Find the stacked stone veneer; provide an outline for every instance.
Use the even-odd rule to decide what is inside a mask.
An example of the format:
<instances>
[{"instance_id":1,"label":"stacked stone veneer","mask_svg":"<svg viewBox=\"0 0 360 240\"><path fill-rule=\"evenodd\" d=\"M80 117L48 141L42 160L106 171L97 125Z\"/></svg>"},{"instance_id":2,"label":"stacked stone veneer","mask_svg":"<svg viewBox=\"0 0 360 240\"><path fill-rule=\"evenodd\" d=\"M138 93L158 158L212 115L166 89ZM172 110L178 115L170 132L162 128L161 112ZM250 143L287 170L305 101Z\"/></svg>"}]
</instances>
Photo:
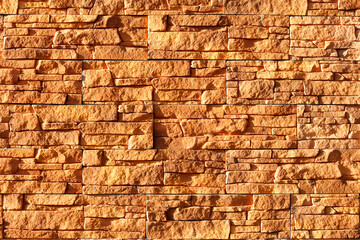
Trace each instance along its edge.
<instances>
[{"instance_id":1,"label":"stacked stone veneer","mask_svg":"<svg viewBox=\"0 0 360 240\"><path fill-rule=\"evenodd\" d=\"M11 239L287 239L360 239L360 179L360 0L0 0L0 174L0 238Z\"/></svg>"}]
</instances>

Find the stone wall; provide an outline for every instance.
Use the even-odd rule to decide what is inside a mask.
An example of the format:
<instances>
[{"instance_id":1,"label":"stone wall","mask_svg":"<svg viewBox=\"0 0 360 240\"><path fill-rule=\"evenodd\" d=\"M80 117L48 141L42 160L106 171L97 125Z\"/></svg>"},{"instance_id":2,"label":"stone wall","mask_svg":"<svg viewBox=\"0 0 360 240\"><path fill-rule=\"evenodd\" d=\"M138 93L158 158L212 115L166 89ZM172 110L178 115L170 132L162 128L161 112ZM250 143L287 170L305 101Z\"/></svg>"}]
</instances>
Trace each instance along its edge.
<instances>
[{"instance_id":1,"label":"stone wall","mask_svg":"<svg viewBox=\"0 0 360 240\"><path fill-rule=\"evenodd\" d=\"M3 43L0 47L0 239L177 239L181 240L214 239L360 239L360 0L0 0L0 37Z\"/></svg>"}]
</instances>

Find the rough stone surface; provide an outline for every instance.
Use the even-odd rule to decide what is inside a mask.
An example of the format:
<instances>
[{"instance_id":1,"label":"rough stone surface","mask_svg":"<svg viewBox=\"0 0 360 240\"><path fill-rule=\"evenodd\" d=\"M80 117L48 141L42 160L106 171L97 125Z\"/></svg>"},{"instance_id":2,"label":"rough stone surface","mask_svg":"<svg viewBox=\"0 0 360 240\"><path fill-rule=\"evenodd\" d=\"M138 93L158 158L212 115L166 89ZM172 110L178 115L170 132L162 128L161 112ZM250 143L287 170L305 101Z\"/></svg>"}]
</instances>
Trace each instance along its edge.
<instances>
[{"instance_id":1,"label":"rough stone surface","mask_svg":"<svg viewBox=\"0 0 360 240\"><path fill-rule=\"evenodd\" d=\"M180 240L225 239L360 239L360 27L360 0L0 0L0 152L0 239L175 239Z\"/></svg>"}]
</instances>

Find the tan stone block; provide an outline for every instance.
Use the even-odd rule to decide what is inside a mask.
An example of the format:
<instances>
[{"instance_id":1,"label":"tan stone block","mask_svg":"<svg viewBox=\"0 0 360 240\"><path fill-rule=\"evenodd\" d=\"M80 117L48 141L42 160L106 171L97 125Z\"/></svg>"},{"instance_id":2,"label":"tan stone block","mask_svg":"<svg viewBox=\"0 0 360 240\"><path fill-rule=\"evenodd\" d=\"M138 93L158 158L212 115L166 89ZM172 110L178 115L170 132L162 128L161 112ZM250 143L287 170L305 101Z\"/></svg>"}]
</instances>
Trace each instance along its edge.
<instances>
[{"instance_id":1,"label":"tan stone block","mask_svg":"<svg viewBox=\"0 0 360 240\"><path fill-rule=\"evenodd\" d=\"M339 0L339 1L338 5L340 10L351 10L360 8L360 3L356 0Z\"/></svg>"},{"instance_id":2,"label":"tan stone block","mask_svg":"<svg viewBox=\"0 0 360 240\"><path fill-rule=\"evenodd\" d=\"M124 4L122 1L112 0L95 0L94 4L91 9L89 13L91 14L98 15L119 15L124 13Z\"/></svg>"},{"instance_id":3,"label":"tan stone block","mask_svg":"<svg viewBox=\"0 0 360 240\"><path fill-rule=\"evenodd\" d=\"M308 5L307 1L302 0L298 1L294 0L265 0L267 1L257 0L225 0L224 7L224 14L258 14L260 13L264 14L283 15L306 15Z\"/></svg>"},{"instance_id":4,"label":"tan stone block","mask_svg":"<svg viewBox=\"0 0 360 240\"><path fill-rule=\"evenodd\" d=\"M30 229L28 230L37 229L56 229L63 230L72 229L76 229L80 230L83 226L83 215L82 211L65 211L61 212L41 211L9 211L4 213L4 221L8 223L8 227L14 229Z\"/></svg>"},{"instance_id":5,"label":"tan stone block","mask_svg":"<svg viewBox=\"0 0 360 240\"><path fill-rule=\"evenodd\" d=\"M147 28L147 25L148 17L144 16L130 16L118 15L115 15L111 16L99 16L95 24L95 28L115 28L122 27L118 30L121 32L121 28L126 28L125 32L130 31L133 29L142 28Z\"/></svg>"},{"instance_id":6,"label":"tan stone block","mask_svg":"<svg viewBox=\"0 0 360 240\"><path fill-rule=\"evenodd\" d=\"M269 37L269 29L265 27L261 27L255 26L257 27L247 26L233 26L229 28L229 38L235 38L254 39L264 39Z\"/></svg>"},{"instance_id":7,"label":"tan stone block","mask_svg":"<svg viewBox=\"0 0 360 240\"><path fill-rule=\"evenodd\" d=\"M158 101L162 101L179 102L184 101L188 102L193 101L197 101L197 102L201 100L201 91L191 90L173 90L167 91L155 90L154 95L154 99L152 100Z\"/></svg>"},{"instance_id":8,"label":"tan stone block","mask_svg":"<svg viewBox=\"0 0 360 240\"><path fill-rule=\"evenodd\" d=\"M43 145L47 146L66 145L79 145L79 139L80 133L77 131L59 132L51 131L47 132L37 131L27 131L25 132L19 132L11 133L9 141L10 145L14 145L18 146L22 145L29 146L34 146Z\"/></svg>"},{"instance_id":9,"label":"tan stone block","mask_svg":"<svg viewBox=\"0 0 360 240\"><path fill-rule=\"evenodd\" d=\"M214 26L219 26L219 21L221 20L221 16L213 15L169 15L169 24L175 26L197 27L202 27L209 26L207 27Z\"/></svg>"},{"instance_id":10,"label":"tan stone block","mask_svg":"<svg viewBox=\"0 0 360 240\"><path fill-rule=\"evenodd\" d=\"M6 148L8 149L2 148L0 150L0 156L5 156L3 157L10 156L14 158L31 158L35 157L35 150L33 149L14 149Z\"/></svg>"},{"instance_id":11,"label":"tan stone block","mask_svg":"<svg viewBox=\"0 0 360 240\"><path fill-rule=\"evenodd\" d=\"M123 206L85 206L84 211L84 215L87 219L89 217L102 218L124 218L125 216L125 207Z\"/></svg>"},{"instance_id":12,"label":"tan stone block","mask_svg":"<svg viewBox=\"0 0 360 240\"><path fill-rule=\"evenodd\" d=\"M357 94L360 90L360 84L355 83L348 81L335 82L335 81L331 82L317 81L305 81L304 84L305 91L305 95L315 95L322 96L326 95L333 96L357 96Z\"/></svg>"},{"instance_id":13,"label":"tan stone block","mask_svg":"<svg viewBox=\"0 0 360 240\"><path fill-rule=\"evenodd\" d=\"M23 207L23 195L19 194L6 194L5 196L4 194L4 199L3 206L5 210L21 210Z\"/></svg>"},{"instance_id":14,"label":"tan stone block","mask_svg":"<svg viewBox=\"0 0 360 240\"><path fill-rule=\"evenodd\" d=\"M114 83L111 74L112 73L108 70L87 70L85 71L84 72L84 83L86 87L93 87L110 86L114 86Z\"/></svg>"},{"instance_id":15,"label":"tan stone block","mask_svg":"<svg viewBox=\"0 0 360 240\"><path fill-rule=\"evenodd\" d=\"M163 90L185 89L194 90L203 90L214 89L225 88L225 78L156 78L152 80L152 84L156 89Z\"/></svg>"},{"instance_id":16,"label":"tan stone block","mask_svg":"<svg viewBox=\"0 0 360 240\"><path fill-rule=\"evenodd\" d=\"M95 50L94 52L93 59L105 59L126 60L146 60L148 59L147 50L146 48L133 47L117 46L95 46Z\"/></svg>"},{"instance_id":17,"label":"tan stone block","mask_svg":"<svg viewBox=\"0 0 360 240\"><path fill-rule=\"evenodd\" d=\"M290 211L288 210L252 210L248 212L248 219L251 220L257 221L260 220L265 220L284 219L289 219L290 217Z\"/></svg>"},{"instance_id":18,"label":"tan stone block","mask_svg":"<svg viewBox=\"0 0 360 240\"><path fill-rule=\"evenodd\" d=\"M210 219L211 209L210 207L190 207L186 208L176 208L176 209L173 214L173 216L174 220L179 221L201 220L208 220Z\"/></svg>"},{"instance_id":19,"label":"tan stone block","mask_svg":"<svg viewBox=\"0 0 360 240\"><path fill-rule=\"evenodd\" d=\"M84 166L101 166L103 161L103 151L99 150L86 150L88 151L84 151L83 156L83 162Z\"/></svg>"},{"instance_id":20,"label":"tan stone block","mask_svg":"<svg viewBox=\"0 0 360 240\"><path fill-rule=\"evenodd\" d=\"M273 157L276 158L307 158L316 157L319 153L319 149L297 149L295 150L274 150L273 153Z\"/></svg>"},{"instance_id":21,"label":"tan stone block","mask_svg":"<svg viewBox=\"0 0 360 240\"><path fill-rule=\"evenodd\" d=\"M124 166L102 167L88 167L83 169L83 183L86 185L134 185L132 184L141 185L161 185L163 181L162 166L154 165L147 166L145 165L139 165L135 166Z\"/></svg>"},{"instance_id":22,"label":"tan stone block","mask_svg":"<svg viewBox=\"0 0 360 240\"><path fill-rule=\"evenodd\" d=\"M183 160L181 161L166 161L164 164L164 171L168 173L204 173L205 169L205 165L203 162L193 161L189 161Z\"/></svg>"},{"instance_id":23,"label":"tan stone block","mask_svg":"<svg viewBox=\"0 0 360 240\"><path fill-rule=\"evenodd\" d=\"M51 48L52 44L52 38L47 36L10 36L4 38L4 49L21 48Z\"/></svg>"},{"instance_id":24,"label":"tan stone block","mask_svg":"<svg viewBox=\"0 0 360 240\"><path fill-rule=\"evenodd\" d=\"M270 210L270 209L274 210L285 209L289 209L290 207L290 196L288 195L254 195L253 198L253 209L262 210Z\"/></svg>"},{"instance_id":25,"label":"tan stone block","mask_svg":"<svg viewBox=\"0 0 360 240\"><path fill-rule=\"evenodd\" d=\"M247 119L200 119L196 120L181 120L180 124L183 130L185 136L192 136L213 135L234 135L243 133L246 129L247 125Z\"/></svg>"},{"instance_id":26,"label":"tan stone block","mask_svg":"<svg viewBox=\"0 0 360 240\"><path fill-rule=\"evenodd\" d=\"M166 15L150 15L149 14L148 19L149 24L148 22L149 31L153 32L162 31L166 31L167 27L168 16Z\"/></svg>"},{"instance_id":27,"label":"tan stone block","mask_svg":"<svg viewBox=\"0 0 360 240\"><path fill-rule=\"evenodd\" d=\"M48 149L39 149L35 157L36 158L36 162L43 163L78 163L82 162L82 151L80 150L74 150L60 149L56 150Z\"/></svg>"},{"instance_id":28,"label":"tan stone block","mask_svg":"<svg viewBox=\"0 0 360 240\"><path fill-rule=\"evenodd\" d=\"M40 130L40 126L38 118L35 114L12 114L11 117L10 124L13 131L17 131L36 130Z\"/></svg>"},{"instance_id":29,"label":"tan stone block","mask_svg":"<svg viewBox=\"0 0 360 240\"><path fill-rule=\"evenodd\" d=\"M169 137L180 137L184 134L183 133L178 123L155 123L154 126L154 136Z\"/></svg>"},{"instance_id":30,"label":"tan stone block","mask_svg":"<svg viewBox=\"0 0 360 240\"><path fill-rule=\"evenodd\" d=\"M70 44L79 45L91 45L114 44L119 44L121 41L120 37L116 29L88 29L82 30L78 29L78 30L67 29L65 30L61 30L56 33L53 41L55 45L72 45Z\"/></svg>"},{"instance_id":31,"label":"tan stone block","mask_svg":"<svg viewBox=\"0 0 360 240\"><path fill-rule=\"evenodd\" d=\"M128 160L137 161L154 160L155 155L158 151L154 149L152 150L144 150L140 151L136 150L118 150L104 151L103 153L105 158L109 160L110 161L117 161ZM89 151L93 154L97 154L97 152L95 152Z\"/></svg>"},{"instance_id":32,"label":"tan stone block","mask_svg":"<svg viewBox=\"0 0 360 240\"><path fill-rule=\"evenodd\" d=\"M125 135L144 134L148 134L152 133L152 123L146 122L100 122L96 123L90 122L79 123L79 128L82 133L89 134L121 134Z\"/></svg>"},{"instance_id":33,"label":"tan stone block","mask_svg":"<svg viewBox=\"0 0 360 240\"><path fill-rule=\"evenodd\" d=\"M165 185L180 185L200 187L224 187L225 185L225 178L226 178L224 174L195 174L169 173L165 173L164 176Z\"/></svg>"},{"instance_id":34,"label":"tan stone block","mask_svg":"<svg viewBox=\"0 0 360 240\"><path fill-rule=\"evenodd\" d=\"M249 115L272 115L276 116L283 115L296 114L297 110L296 106L288 105L224 105L223 107L225 114L229 114L244 115L248 114Z\"/></svg>"},{"instance_id":35,"label":"tan stone block","mask_svg":"<svg viewBox=\"0 0 360 240\"><path fill-rule=\"evenodd\" d=\"M131 149L149 149L153 147L153 136L151 135L134 135L129 138L128 148Z\"/></svg>"},{"instance_id":36,"label":"tan stone block","mask_svg":"<svg viewBox=\"0 0 360 240\"><path fill-rule=\"evenodd\" d=\"M41 122L74 122L97 121L112 121L117 120L117 107L114 105L106 105L102 106L98 105L86 106L69 106L39 105L33 106L33 107Z\"/></svg>"},{"instance_id":37,"label":"tan stone block","mask_svg":"<svg viewBox=\"0 0 360 240\"><path fill-rule=\"evenodd\" d=\"M359 216L357 215L299 215L295 217L295 228L299 230L308 230L327 229L331 230L331 229L335 230L346 229L354 229L359 227Z\"/></svg>"},{"instance_id":38,"label":"tan stone block","mask_svg":"<svg viewBox=\"0 0 360 240\"><path fill-rule=\"evenodd\" d=\"M162 10L167 9L167 2L164 0L155 0L151 1L141 0L125 0L125 7L126 9L130 8L136 10Z\"/></svg>"},{"instance_id":39,"label":"tan stone block","mask_svg":"<svg viewBox=\"0 0 360 240\"><path fill-rule=\"evenodd\" d=\"M355 40L355 30L353 26L329 25L321 25L299 26L295 25L290 27L291 35L291 39L312 40Z\"/></svg>"},{"instance_id":40,"label":"tan stone block","mask_svg":"<svg viewBox=\"0 0 360 240\"><path fill-rule=\"evenodd\" d=\"M204 91L201 96L201 104L224 104L226 101L226 91L222 89L218 90L212 90Z\"/></svg>"},{"instance_id":41,"label":"tan stone block","mask_svg":"<svg viewBox=\"0 0 360 240\"><path fill-rule=\"evenodd\" d=\"M117 148L124 149L127 144L128 144L129 136L127 135L115 135L111 134L101 135L87 135L83 134L81 137L81 145L93 146L97 146L101 145L106 146L117 146Z\"/></svg>"},{"instance_id":42,"label":"tan stone block","mask_svg":"<svg viewBox=\"0 0 360 240\"><path fill-rule=\"evenodd\" d=\"M149 238L164 239L181 239L185 238L190 239L228 239L230 232L230 221L215 221L184 221L162 222L150 222L149 221L147 231Z\"/></svg>"},{"instance_id":43,"label":"tan stone block","mask_svg":"<svg viewBox=\"0 0 360 240\"><path fill-rule=\"evenodd\" d=\"M256 80L252 81L243 81L239 82L239 96L240 98L259 99L272 99L274 96L274 88L275 84L274 81L260 80Z\"/></svg>"},{"instance_id":44,"label":"tan stone block","mask_svg":"<svg viewBox=\"0 0 360 240\"><path fill-rule=\"evenodd\" d=\"M107 61L106 63L108 67L114 75L115 78L133 78L137 77L140 78L144 77L151 78L157 77L184 76L190 76L190 61L125 61L119 62L111 61Z\"/></svg>"},{"instance_id":45,"label":"tan stone block","mask_svg":"<svg viewBox=\"0 0 360 240\"><path fill-rule=\"evenodd\" d=\"M256 53L289 53L289 47L290 49L289 40L267 39L261 40L243 39L229 39L229 50L234 51L244 51ZM265 57L265 59L273 59L270 57Z\"/></svg>"},{"instance_id":46,"label":"tan stone block","mask_svg":"<svg viewBox=\"0 0 360 240\"><path fill-rule=\"evenodd\" d=\"M50 206L54 205L54 206L58 205L63 206L74 206L77 199L80 198L78 195L69 194L67 195L50 195L46 194L42 195L36 195L38 194L34 195L25 195L25 199L29 204L36 205L46 205Z\"/></svg>"},{"instance_id":47,"label":"tan stone block","mask_svg":"<svg viewBox=\"0 0 360 240\"><path fill-rule=\"evenodd\" d=\"M289 179L307 179L305 180L311 179L315 180L320 179L338 179L342 177L342 173L338 164L327 163L323 164L310 163L308 164L302 164L282 165L277 168L275 175L275 181Z\"/></svg>"},{"instance_id":48,"label":"tan stone block","mask_svg":"<svg viewBox=\"0 0 360 240\"><path fill-rule=\"evenodd\" d=\"M51 60L40 60L37 65L36 68L37 72L41 74L81 74L82 70L82 63L79 61L71 61Z\"/></svg>"},{"instance_id":49,"label":"tan stone block","mask_svg":"<svg viewBox=\"0 0 360 240\"><path fill-rule=\"evenodd\" d=\"M349 133L349 127L351 127L347 124L341 125L325 125L305 124L303 125L299 125L298 132L299 139L314 139L331 138L338 139L343 138L347 138Z\"/></svg>"},{"instance_id":50,"label":"tan stone block","mask_svg":"<svg viewBox=\"0 0 360 240\"><path fill-rule=\"evenodd\" d=\"M59 9L63 8L78 7L78 3L74 0L49 0L49 7L52 8L59 8Z\"/></svg>"},{"instance_id":51,"label":"tan stone block","mask_svg":"<svg viewBox=\"0 0 360 240\"><path fill-rule=\"evenodd\" d=\"M249 116L249 126L256 126L275 127L295 127L296 125L296 117L295 115L277 116L267 116L251 115L253 116Z\"/></svg>"},{"instance_id":52,"label":"tan stone block","mask_svg":"<svg viewBox=\"0 0 360 240\"><path fill-rule=\"evenodd\" d=\"M227 172L227 183L231 184L232 183L255 183L253 182L262 183L269 183L273 182L274 175L272 172L268 172L244 171L230 171L232 172Z\"/></svg>"},{"instance_id":53,"label":"tan stone block","mask_svg":"<svg viewBox=\"0 0 360 240\"><path fill-rule=\"evenodd\" d=\"M115 231L138 232L144 232L145 224L145 220L143 219L111 219L91 218L85 218L85 229L92 230L98 229L117 232Z\"/></svg>"},{"instance_id":54,"label":"tan stone block","mask_svg":"<svg viewBox=\"0 0 360 240\"><path fill-rule=\"evenodd\" d=\"M182 51L186 50L201 51L216 51L227 50L227 35L225 31L201 31L199 32L155 32L149 33L149 49L154 50L163 50Z\"/></svg>"},{"instance_id":55,"label":"tan stone block","mask_svg":"<svg viewBox=\"0 0 360 240\"><path fill-rule=\"evenodd\" d=\"M152 94L153 88L149 86L142 86L137 88L131 87L109 87L87 88L83 88L83 100L86 101L109 102L107 101L148 101L152 100Z\"/></svg>"},{"instance_id":56,"label":"tan stone block","mask_svg":"<svg viewBox=\"0 0 360 240\"><path fill-rule=\"evenodd\" d=\"M20 74L20 70L16 69L0 69L0 84L16 84L18 83L18 79Z\"/></svg>"},{"instance_id":57,"label":"tan stone block","mask_svg":"<svg viewBox=\"0 0 360 240\"><path fill-rule=\"evenodd\" d=\"M18 171L18 167L20 163L20 161L18 159L14 158L1 158L0 165L0 173L3 174L13 174L17 172Z\"/></svg>"},{"instance_id":58,"label":"tan stone block","mask_svg":"<svg viewBox=\"0 0 360 240\"><path fill-rule=\"evenodd\" d=\"M61 82L55 81L48 81L50 82L45 82L43 85L43 92L52 93L60 93L77 94L81 94L82 88L82 83L79 81L65 81ZM66 100L68 100L67 103L69 100L69 98Z\"/></svg>"},{"instance_id":59,"label":"tan stone block","mask_svg":"<svg viewBox=\"0 0 360 240\"><path fill-rule=\"evenodd\" d=\"M290 220L262 220L261 223L261 232L265 232L269 233L283 231L289 231L290 227Z\"/></svg>"},{"instance_id":60,"label":"tan stone block","mask_svg":"<svg viewBox=\"0 0 360 240\"><path fill-rule=\"evenodd\" d=\"M5 0L0 3L0 14L16 14L18 9L18 0Z\"/></svg>"}]
</instances>

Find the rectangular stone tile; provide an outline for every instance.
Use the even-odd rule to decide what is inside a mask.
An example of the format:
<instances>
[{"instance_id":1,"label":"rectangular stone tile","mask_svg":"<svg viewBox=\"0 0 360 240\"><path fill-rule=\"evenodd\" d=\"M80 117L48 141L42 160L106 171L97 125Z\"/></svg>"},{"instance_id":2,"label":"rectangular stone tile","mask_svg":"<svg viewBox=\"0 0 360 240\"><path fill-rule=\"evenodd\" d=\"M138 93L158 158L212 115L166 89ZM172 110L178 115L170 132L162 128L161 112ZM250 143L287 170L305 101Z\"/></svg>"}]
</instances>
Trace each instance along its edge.
<instances>
[{"instance_id":1,"label":"rectangular stone tile","mask_svg":"<svg viewBox=\"0 0 360 240\"><path fill-rule=\"evenodd\" d=\"M3 149L0 153L1 164L0 177L1 193L59 193L82 193L82 150L61 149L57 150L47 149L23 149L9 148L7 149Z\"/></svg>"},{"instance_id":2,"label":"rectangular stone tile","mask_svg":"<svg viewBox=\"0 0 360 240\"><path fill-rule=\"evenodd\" d=\"M159 16L151 16L149 24L149 59L269 59L289 59L289 19L281 16L265 16L263 20L258 16L245 15L241 16L229 15L178 16L174 15L170 15L166 18Z\"/></svg>"},{"instance_id":3,"label":"rectangular stone tile","mask_svg":"<svg viewBox=\"0 0 360 240\"><path fill-rule=\"evenodd\" d=\"M57 147L89 148L148 149L153 147L153 114L152 106L136 105L127 106L105 105L64 105L60 106L52 105L24 105L18 106L14 105L10 110L11 114L9 143L11 147L36 147L40 148Z\"/></svg>"},{"instance_id":4,"label":"rectangular stone tile","mask_svg":"<svg viewBox=\"0 0 360 240\"><path fill-rule=\"evenodd\" d=\"M359 108L355 106L339 105L323 105L319 106L313 105L298 105L298 132L299 148L326 149L359 149L358 134L358 123L356 120L359 113Z\"/></svg>"},{"instance_id":5,"label":"rectangular stone tile","mask_svg":"<svg viewBox=\"0 0 360 240\"><path fill-rule=\"evenodd\" d=\"M190 76L182 77L167 77L153 78L151 82L154 89L154 93L153 104L182 104L186 103L205 104L220 104L225 103L226 99L225 92L225 86L226 82L225 75L225 61L210 61L203 60L199 61L191 61Z\"/></svg>"},{"instance_id":6,"label":"rectangular stone tile","mask_svg":"<svg viewBox=\"0 0 360 240\"><path fill-rule=\"evenodd\" d=\"M355 29L357 28L359 20L358 17L337 17L290 17L290 29L291 41L290 54L293 59L301 59L308 60L312 59L317 60L359 60L359 53L358 48L359 44Z\"/></svg>"},{"instance_id":7,"label":"rectangular stone tile","mask_svg":"<svg viewBox=\"0 0 360 240\"><path fill-rule=\"evenodd\" d=\"M10 15L4 17L4 28L5 32L4 39L4 48L3 57L6 59L102 59L143 60L147 60L147 18L143 16L134 17L132 16L107 16L87 15L53 15L49 16L43 15ZM27 29L27 31L19 31L22 29Z\"/></svg>"},{"instance_id":8,"label":"rectangular stone tile","mask_svg":"<svg viewBox=\"0 0 360 240\"><path fill-rule=\"evenodd\" d=\"M5 0L0 3L0 14L16 14L18 9L19 4L19 0Z\"/></svg>"},{"instance_id":9,"label":"rectangular stone tile","mask_svg":"<svg viewBox=\"0 0 360 240\"><path fill-rule=\"evenodd\" d=\"M178 0L153 0L149 1L145 0L124 0L125 14L128 15L144 15L167 14L175 15L188 14L221 14L223 7L223 0L198 0L192 1L184 0L186 1Z\"/></svg>"},{"instance_id":10,"label":"rectangular stone tile","mask_svg":"<svg viewBox=\"0 0 360 240\"><path fill-rule=\"evenodd\" d=\"M295 148L296 142L296 107L292 106L242 105L181 105L173 106L160 105L154 106L155 148L167 148L202 149L243 149L282 148Z\"/></svg>"},{"instance_id":11,"label":"rectangular stone tile","mask_svg":"<svg viewBox=\"0 0 360 240\"><path fill-rule=\"evenodd\" d=\"M356 12L356 11L359 7L358 2L353 0L341 0L334 2L336 1L324 1L310 0L308 4L308 8L307 15L312 16L354 16Z\"/></svg>"},{"instance_id":12,"label":"rectangular stone tile","mask_svg":"<svg viewBox=\"0 0 360 240\"><path fill-rule=\"evenodd\" d=\"M124 61L106 61L107 69L100 69L97 62L87 61L84 73L84 86L83 90L85 103L96 103L100 102L113 103L137 103L142 104L143 102L155 104L178 104L189 103L218 104L225 103L225 61Z\"/></svg>"},{"instance_id":13,"label":"rectangular stone tile","mask_svg":"<svg viewBox=\"0 0 360 240\"><path fill-rule=\"evenodd\" d=\"M323 239L354 239L359 237L359 198L358 194L334 194L330 195L322 194L303 194L299 195L291 195L291 218L292 224L291 237L298 239L302 238Z\"/></svg>"},{"instance_id":14,"label":"rectangular stone tile","mask_svg":"<svg viewBox=\"0 0 360 240\"><path fill-rule=\"evenodd\" d=\"M359 191L358 182L358 158L359 150L315 149L296 149L292 150L234 150L226 152L226 172L227 176L226 185L226 189L227 193L238 193L242 194L253 193L320 193L356 193Z\"/></svg>"},{"instance_id":15,"label":"rectangular stone tile","mask_svg":"<svg viewBox=\"0 0 360 240\"><path fill-rule=\"evenodd\" d=\"M85 232L74 232L72 235L82 238L106 238L141 239L145 238L145 196L137 195L84 195L84 226ZM71 237L72 234L64 234L63 237Z\"/></svg>"},{"instance_id":16,"label":"rectangular stone tile","mask_svg":"<svg viewBox=\"0 0 360 240\"><path fill-rule=\"evenodd\" d=\"M19 60L2 60L0 63L0 102L13 104L18 103L22 104L26 103L43 104L80 104L81 102L82 85L81 78L81 62L73 61L51 61Z\"/></svg>"},{"instance_id":17,"label":"rectangular stone tile","mask_svg":"<svg viewBox=\"0 0 360 240\"><path fill-rule=\"evenodd\" d=\"M84 155L84 169L83 176L84 192L91 194L130 193L155 194L154 193L162 194L221 193L225 193L225 163L223 151L193 150L157 150L152 150L85 150Z\"/></svg>"},{"instance_id":18,"label":"rectangular stone tile","mask_svg":"<svg viewBox=\"0 0 360 240\"><path fill-rule=\"evenodd\" d=\"M358 67L354 62L346 61L264 61L232 61L227 63L227 103L232 104L337 104L357 104L359 101L358 93L359 89L358 78Z\"/></svg>"},{"instance_id":19,"label":"rectangular stone tile","mask_svg":"<svg viewBox=\"0 0 360 240\"><path fill-rule=\"evenodd\" d=\"M295 0L268 0L264 1L258 0L224 0L224 14L257 14L262 13L260 14L283 15L306 15L307 12L308 2L304 0L297 1Z\"/></svg>"},{"instance_id":20,"label":"rectangular stone tile","mask_svg":"<svg viewBox=\"0 0 360 240\"><path fill-rule=\"evenodd\" d=\"M210 63L208 69L198 71L197 66L190 68L190 61L108 61L104 62L88 61L84 65L84 78L83 99L85 104L99 103L124 104L143 104L192 101L224 102L223 98L219 97L225 90L225 83L224 72L219 68L224 67L225 63L213 64ZM208 76L214 76L214 79L204 79ZM193 81L193 88L188 82ZM206 66L199 65L203 68Z\"/></svg>"},{"instance_id":21,"label":"rectangular stone tile","mask_svg":"<svg viewBox=\"0 0 360 240\"><path fill-rule=\"evenodd\" d=\"M290 195L148 195L146 203L147 215L147 237L159 239L245 239L270 238L290 238Z\"/></svg>"},{"instance_id":22,"label":"rectangular stone tile","mask_svg":"<svg viewBox=\"0 0 360 240\"><path fill-rule=\"evenodd\" d=\"M137 239L145 237L145 197L138 195L92 195L94 196L69 194L64 195L50 194L7 194L3 196L4 202L4 222L6 226L4 232L6 238L27 239L53 239L60 238L64 239L83 238L116 238Z\"/></svg>"}]
</instances>

